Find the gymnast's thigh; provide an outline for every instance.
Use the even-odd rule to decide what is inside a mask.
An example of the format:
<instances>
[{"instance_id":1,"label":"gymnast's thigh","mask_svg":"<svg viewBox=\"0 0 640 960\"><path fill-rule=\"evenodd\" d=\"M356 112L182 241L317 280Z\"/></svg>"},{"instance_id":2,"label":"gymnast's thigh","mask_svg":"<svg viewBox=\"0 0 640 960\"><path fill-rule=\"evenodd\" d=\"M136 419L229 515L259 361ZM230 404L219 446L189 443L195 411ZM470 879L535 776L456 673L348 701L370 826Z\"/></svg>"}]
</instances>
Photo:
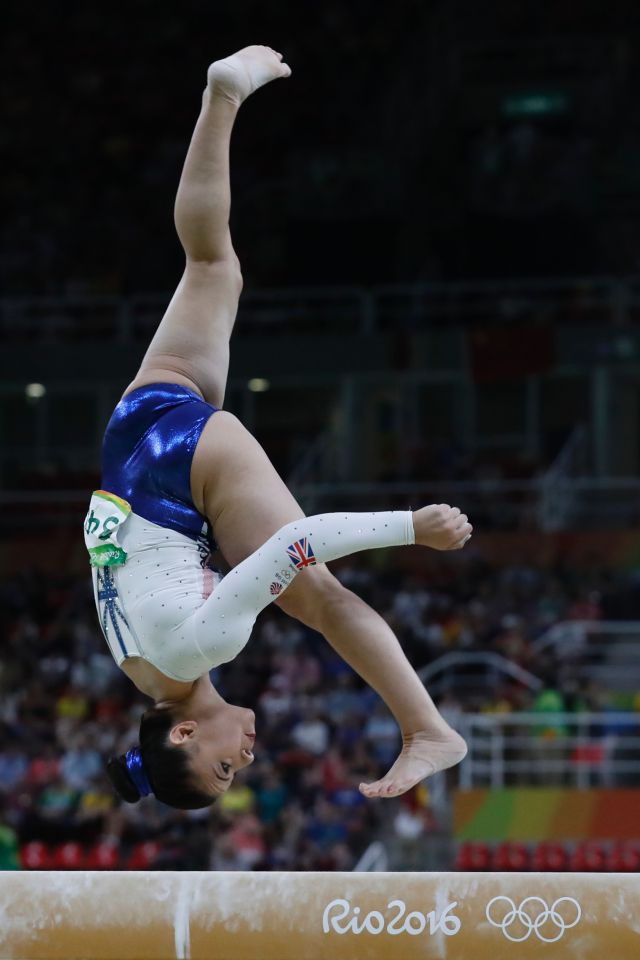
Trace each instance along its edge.
<instances>
[{"instance_id":1,"label":"gymnast's thigh","mask_svg":"<svg viewBox=\"0 0 640 960\"><path fill-rule=\"evenodd\" d=\"M209 419L198 442L192 464L191 473L192 494L196 508L206 515L212 525L214 537L227 562L233 567L253 552L282 526L301 517L304 513L258 442L236 417L225 411L219 411Z\"/></svg>"},{"instance_id":2,"label":"gymnast's thigh","mask_svg":"<svg viewBox=\"0 0 640 960\"><path fill-rule=\"evenodd\" d=\"M233 415L220 411L212 416L205 427L196 450L192 467L192 491L196 505L212 523L214 536L227 563L234 567L257 549L285 524L302 517L304 513L258 442ZM318 613L345 591L324 563L303 570L275 603L285 612L316 629L320 628Z\"/></svg>"}]
</instances>

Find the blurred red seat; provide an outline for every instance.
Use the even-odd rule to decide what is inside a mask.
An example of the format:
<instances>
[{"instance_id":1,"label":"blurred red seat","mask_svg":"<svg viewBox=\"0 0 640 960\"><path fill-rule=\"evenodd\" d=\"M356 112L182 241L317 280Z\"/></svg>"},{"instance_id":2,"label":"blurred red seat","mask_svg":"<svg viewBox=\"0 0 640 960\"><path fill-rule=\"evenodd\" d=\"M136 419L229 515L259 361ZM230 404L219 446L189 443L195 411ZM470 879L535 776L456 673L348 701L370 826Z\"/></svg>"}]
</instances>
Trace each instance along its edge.
<instances>
[{"instance_id":1,"label":"blurred red seat","mask_svg":"<svg viewBox=\"0 0 640 960\"><path fill-rule=\"evenodd\" d=\"M82 845L76 842L70 841L57 846L53 851L53 869L64 870L79 870L85 867L86 854Z\"/></svg>"},{"instance_id":2,"label":"blurred red seat","mask_svg":"<svg viewBox=\"0 0 640 960\"><path fill-rule=\"evenodd\" d=\"M570 756L570 762L575 765L596 766L601 765L604 761L606 756L605 747L603 744L596 742L575 747Z\"/></svg>"},{"instance_id":3,"label":"blurred red seat","mask_svg":"<svg viewBox=\"0 0 640 960\"><path fill-rule=\"evenodd\" d=\"M533 852L532 861L532 870L542 872L546 871L555 872L566 871L568 867L569 857L567 851L562 845L552 842L542 842L536 846Z\"/></svg>"},{"instance_id":4,"label":"blurred red seat","mask_svg":"<svg viewBox=\"0 0 640 960\"><path fill-rule=\"evenodd\" d=\"M23 869L40 870L52 869L52 852L46 843L38 841L32 841L20 847L19 856L20 862Z\"/></svg>"},{"instance_id":5,"label":"blurred red seat","mask_svg":"<svg viewBox=\"0 0 640 960\"><path fill-rule=\"evenodd\" d=\"M118 869L120 858L120 850L118 844L111 841L102 841L97 843L87 851L85 868L91 870L113 870Z\"/></svg>"},{"instance_id":6,"label":"blurred red seat","mask_svg":"<svg viewBox=\"0 0 640 960\"><path fill-rule=\"evenodd\" d=\"M126 863L126 869L133 870L145 870L150 868L160 851L160 844L155 841L146 841L138 844L134 847L129 856Z\"/></svg>"},{"instance_id":7,"label":"blurred red seat","mask_svg":"<svg viewBox=\"0 0 640 960\"><path fill-rule=\"evenodd\" d=\"M602 872L606 867L606 853L604 848L601 844L591 841L586 841L577 846L570 858L570 870L577 872Z\"/></svg>"},{"instance_id":8,"label":"blurred red seat","mask_svg":"<svg viewBox=\"0 0 640 960\"><path fill-rule=\"evenodd\" d=\"M44 785L52 782L59 776L60 758L34 758L31 763L27 772L26 778L26 782L31 785Z\"/></svg>"},{"instance_id":9,"label":"blurred red seat","mask_svg":"<svg viewBox=\"0 0 640 960\"><path fill-rule=\"evenodd\" d=\"M494 852L492 865L495 870L506 871L525 871L530 869L530 858L528 850L522 843L510 842L504 842L498 846Z\"/></svg>"},{"instance_id":10,"label":"blurred red seat","mask_svg":"<svg viewBox=\"0 0 640 960\"><path fill-rule=\"evenodd\" d=\"M635 843L631 842L617 844L611 849L607 858L607 869L613 872L635 872L640 871L640 851Z\"/></svg>"},{"instance_id":11,"label":"blurred red seat","mask_svg":"<svg viewBox=\"0 0 640 960\"><path fill-rule=\"evenodd\" d=\"M456 859L455 869L462 871L485 871L490 869L491 860L491 856L489 848L487 844L479 842L466 841L459 847Z\"/></svg>"}]
</instances>

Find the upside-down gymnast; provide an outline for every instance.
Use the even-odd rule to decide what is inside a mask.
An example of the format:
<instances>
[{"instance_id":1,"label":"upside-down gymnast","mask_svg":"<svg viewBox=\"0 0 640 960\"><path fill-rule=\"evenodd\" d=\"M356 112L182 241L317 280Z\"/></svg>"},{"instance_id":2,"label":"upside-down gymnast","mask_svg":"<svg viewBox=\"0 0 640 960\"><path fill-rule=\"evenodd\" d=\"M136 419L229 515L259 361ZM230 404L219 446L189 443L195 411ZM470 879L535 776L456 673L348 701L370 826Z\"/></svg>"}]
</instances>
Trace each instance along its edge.
<instances>
[{"instance_id":1,"label":"upside-down gymnast","mask_svg":"<svg viewBox=\"0 0 640 960\"><path fill-rule=\"evenodd\" d=\"M186 270L134 378L111 416L104 436L101 489L93 494L84 527L100 624L114 659L139 690L155 702L141 717L139 744L106 764L111 782L123 799L131 803L151 793L170 806L185 809L205 808L230 787L235 773L253 761L255 713L225 702L209 680L211 669L235 658L246 645L258 613L271 602L324 636L336 652L382 697L398 722L404 743L398 759L382 779L359 787L366 797L396 797L427 776L461 761L467 751L464 741L442 718L385 621L330 573L325 562L362 550L415 543L440 550L460 549L473 531L466 515L447 505L431 505L414 512L338 513L306 517L262 449L235 416L221 410L227 378L230 339L243 280L230 237L229 145L233 125L241 103L264 83L292 74L281 55L264 46L251 46L210 66L201 110L186 157L175 203L175 226L186 255ZM206 561L211 534L231 570L222 578Z\"/></svg>"}]
</instances>

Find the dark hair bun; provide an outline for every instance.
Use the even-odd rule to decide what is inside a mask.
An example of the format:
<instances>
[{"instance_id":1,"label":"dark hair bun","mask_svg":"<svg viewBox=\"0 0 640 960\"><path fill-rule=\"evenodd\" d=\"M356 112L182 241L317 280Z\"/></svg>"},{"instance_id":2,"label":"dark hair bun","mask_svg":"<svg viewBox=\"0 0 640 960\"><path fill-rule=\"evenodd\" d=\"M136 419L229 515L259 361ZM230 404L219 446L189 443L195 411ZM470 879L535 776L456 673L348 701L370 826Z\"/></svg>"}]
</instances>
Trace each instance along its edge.
<instances>
[{"instance_id":1,"label":"dark hair bun","mask_svg":"<svg viewBox=\"0 0 640 960\"><path fill-rule=\"evenodd\" d=\"M137 787L130 777L126 762L126 755L122 755L118 757L113 757L108 760L106 768L108 776L114 789L122 799L129 803L135 803L140 800L141 795Z\"/></svg>"}]
</instances>

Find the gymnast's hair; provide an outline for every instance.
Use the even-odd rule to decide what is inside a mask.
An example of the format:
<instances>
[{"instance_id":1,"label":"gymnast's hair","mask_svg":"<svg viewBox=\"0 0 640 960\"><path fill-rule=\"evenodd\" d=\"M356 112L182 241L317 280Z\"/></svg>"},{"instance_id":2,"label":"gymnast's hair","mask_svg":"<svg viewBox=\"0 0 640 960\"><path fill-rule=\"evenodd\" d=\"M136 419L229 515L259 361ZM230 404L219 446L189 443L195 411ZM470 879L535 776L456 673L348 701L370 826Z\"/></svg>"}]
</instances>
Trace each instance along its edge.
<instances>
[{"instance_id":1,"label":"gymnast's hair","mask_svg":"<svg viewBox=\"0 0 640 960\"><path fill-rule=\"evenodd\" d=\"M179 809L199 809L212 805L215 798L198 788L185 751L169 745L168 734L175 722L170 709L153 707L141 716L138 751L130 750L127 754L110 758L107 763L107 773L114 788L121 798L129 803L136 803L147 792L152 792L158 800L167 805ZM141 782L148 785L148 791L141 789Z\"/></svg>"}]
</instances>

